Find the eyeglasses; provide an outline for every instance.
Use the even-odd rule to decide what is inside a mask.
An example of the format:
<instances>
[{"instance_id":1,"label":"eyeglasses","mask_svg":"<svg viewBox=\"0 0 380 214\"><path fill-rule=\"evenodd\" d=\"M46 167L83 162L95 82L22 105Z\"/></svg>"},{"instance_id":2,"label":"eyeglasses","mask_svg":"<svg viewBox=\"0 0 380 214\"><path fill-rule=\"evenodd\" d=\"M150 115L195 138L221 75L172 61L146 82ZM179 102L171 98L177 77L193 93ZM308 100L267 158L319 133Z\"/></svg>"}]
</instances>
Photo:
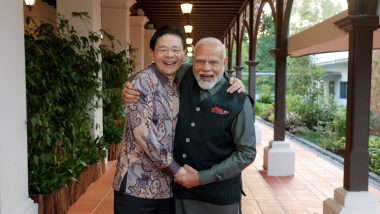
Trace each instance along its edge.
<instances>
[{"instance_id":1,"label":"eyeglasses","mask_svg":"<svg viewBox=\"0 0 380 214\"><path fill-rule=\"evenodd\" d=\"M195 59L194 62L195 65L198 66L203 66L207 63L212 67L218 67L223 63L219 60L215 59L208 60L204 59Z\"/></svg>"},{"instance_id":2,"label":"eyeglasses","mask_svg":"<svg viewBox=\"0 0 380 214\"><path fill-rule=\"evenodd\" d=\"M161 47L159 48L158 48L154 51L158 51L156 52L161 55L168 54L169 54L169 50L170 51L174 54L179 54L183 52L183 49L182 49L178 47L174 47L170 48L166 47Z\"/></svg>"}]
</instances>

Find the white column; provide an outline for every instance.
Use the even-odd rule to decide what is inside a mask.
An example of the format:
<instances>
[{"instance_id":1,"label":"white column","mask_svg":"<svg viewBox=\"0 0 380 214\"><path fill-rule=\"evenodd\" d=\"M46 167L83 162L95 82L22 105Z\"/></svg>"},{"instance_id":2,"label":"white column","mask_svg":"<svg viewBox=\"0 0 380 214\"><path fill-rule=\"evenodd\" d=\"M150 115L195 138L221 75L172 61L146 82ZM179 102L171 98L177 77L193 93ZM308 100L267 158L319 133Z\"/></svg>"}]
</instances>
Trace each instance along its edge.
<instances>
[{"instance_id":1,"label":"white column","mask_svg":"<svg viewBox=\"0 0 380 214\"><path fill-rule=\"evenodd\" d=\"M101 25L101 0L57 0L57 13L65 16L65 18L70 20L70 24L74 26L78 33L86 36L91 31L100 33ZM100 103L99 107L92 113L95 121L94 130L94 135L95 137L103 135L103 115L102 104L101 99L95 98L94 101ZM83 21L77 17L76 19L71 17L71 12L87 12L91 19ZM101 71L100 71L100 79L102 78Z\"/></svg>"},{"instance_id":2,"label":"white column","mask_svg":"<svg viewBox=\"0 0 380 214\"><path fill-rule=\"evenodd\" d=\"M23 6L23 1L3 0L0 3L0 30L1 34L0 45L0 116L0 171L0 214L25 214L38 213L38 206L28 196L28 178L27 155L26 97L24 35Z\"/></svg>"},{"instance_id":3,"label":"white column","mask_svg":"<svg viewBox=\"0 0 380 214\"><path fill-rule=\"evenodd\" d=\"M121 41L122 45L115 44L115 49L117 53L125 49L124 44L130 43L130 9L136 2L136 0L102 0L101 4L102 8L102 29L107 30L115 36L115 39ZM106 45L108 40L104 40Z\"/></svg>"},{"instance_id":4,"label":"white column","mask_svg":"<svg viewBox=\"0 0 380 214\"><path fill-rule=\"evenodd\" d=\"M147 29L145 29L144 36L144 64L143 68L145 68L152 63L152 51L150 47L150 40L156 30L152 28L154 27L152 25L151 28Z\"/></svg>"},{"instance_id":5,"label":"white column","mask_svg":"<svg viewBox=\"0 0 380 214\"><path fill-rule=\"evenodd\" d=\"M326 199L323 203L323 214L356 214L360 213L371 214L380 214L380 208L378 204L377 197L370 193L366 191L354 192L345 190L345 189L341 187L334 190L334 198Z\"/></svg>"},{"instance_id":6,"label":"white column","mask_svg":"<svg viewBox=\"0 0 380 214\"><path fill-rule=\"evenodd\" d=\"M261 143L262 139L261 141L262 137L262 134L261 129L257 122L255 122L255 132L256 140L256 144L261 144L262 142Z\"/></svg>"},{"instance_id":7,"label":"white column","mask_svg":"<svg viewBox=\"0 0 380 214\"><path fill-rule=\"evenodd\" d=\"M144 31L145 31L144 26L148 21L147 17L143 15L138 15L140 16L131 16L131 32L133 32L131 35L131 43L132 47L137 49L134 53L135 59L134 57L135 63L135 72L139 71L144 68L144 49L145 51L144 44L144 36L145 38Z\"/></svg>"},{"instance_id":8,"label":"white column","mask_svg":"<svg viewBox=\"0 0 380 214\"><path fill-rule=\"evenodd\" d=\"M268 146L264 148L264 156L263 154L264 162L264 167L267 171L267 175L272 176L294 176L295 160L295 154L291 147L289 143L285 141L271 141Z\"/></svg>"}]
</instances>

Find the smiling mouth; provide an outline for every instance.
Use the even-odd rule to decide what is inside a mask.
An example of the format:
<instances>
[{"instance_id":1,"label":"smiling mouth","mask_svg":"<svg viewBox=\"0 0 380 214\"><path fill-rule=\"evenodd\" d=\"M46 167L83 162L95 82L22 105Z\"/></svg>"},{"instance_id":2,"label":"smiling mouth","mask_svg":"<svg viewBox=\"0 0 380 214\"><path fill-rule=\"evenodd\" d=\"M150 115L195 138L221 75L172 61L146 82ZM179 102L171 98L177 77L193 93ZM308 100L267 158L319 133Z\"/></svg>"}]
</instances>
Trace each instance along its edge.
<instances>
[{"instance_id":1,"label":"smiling mouth","mask_svg":"<svg viewBox=\"0 0 380 214\"><path fill-rule=\"evenodd\" d=\"M173 65L177 63L175 62L163 62L163 64L168 65Z\"/></svg>"},{"instance_id":2,"label":"smiling mouth","mask_svg":"<svg viewBox=\"0 0 380 214\"><path fill-rule=\"evenodd\" d=\"M214 75L208 74L200 74L200 78L204 81L211 81L213 79Z\"/></svg>"}]
</instances>

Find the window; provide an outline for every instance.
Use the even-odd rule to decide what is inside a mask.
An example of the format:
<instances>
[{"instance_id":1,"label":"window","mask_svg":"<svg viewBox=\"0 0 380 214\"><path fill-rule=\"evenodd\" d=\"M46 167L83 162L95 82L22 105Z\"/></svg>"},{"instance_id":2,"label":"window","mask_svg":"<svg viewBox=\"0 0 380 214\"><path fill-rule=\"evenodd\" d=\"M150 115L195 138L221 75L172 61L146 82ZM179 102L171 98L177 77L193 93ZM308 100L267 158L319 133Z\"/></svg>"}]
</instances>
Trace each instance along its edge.
<instances>
[{"instance_id":1,"label":"window","mask_svg":"<svg viewBox=\"0 0 380 214\"><path fill-rule=\"evenodd\" d=\"M347 82L340 82L340 98L343 99L347 99Z\"/></svg>"}]
</instances>

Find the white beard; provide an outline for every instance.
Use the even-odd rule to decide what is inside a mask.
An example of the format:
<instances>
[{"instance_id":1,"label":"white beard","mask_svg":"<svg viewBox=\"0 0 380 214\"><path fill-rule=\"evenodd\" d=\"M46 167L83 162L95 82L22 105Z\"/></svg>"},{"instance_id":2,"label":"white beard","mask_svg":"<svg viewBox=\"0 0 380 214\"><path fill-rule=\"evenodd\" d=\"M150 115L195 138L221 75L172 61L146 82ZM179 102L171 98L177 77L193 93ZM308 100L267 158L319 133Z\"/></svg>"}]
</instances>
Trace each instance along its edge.
<instances>
[{"instance_id":1,"label":"white beard","mask_svg":"<svg viewBox=\"0 0 380 214\"><path fill-rule=\"evenodd\" d=\"M210 82L204 81L201 79L200 74L206 74L210 72L200 72L198 73L194 73L194 75L200 88L201 88L205 90L209 90L213 88L219 81L223 76L223 72L222 72L217 76Z\"/></svg>"}]
</instances>

